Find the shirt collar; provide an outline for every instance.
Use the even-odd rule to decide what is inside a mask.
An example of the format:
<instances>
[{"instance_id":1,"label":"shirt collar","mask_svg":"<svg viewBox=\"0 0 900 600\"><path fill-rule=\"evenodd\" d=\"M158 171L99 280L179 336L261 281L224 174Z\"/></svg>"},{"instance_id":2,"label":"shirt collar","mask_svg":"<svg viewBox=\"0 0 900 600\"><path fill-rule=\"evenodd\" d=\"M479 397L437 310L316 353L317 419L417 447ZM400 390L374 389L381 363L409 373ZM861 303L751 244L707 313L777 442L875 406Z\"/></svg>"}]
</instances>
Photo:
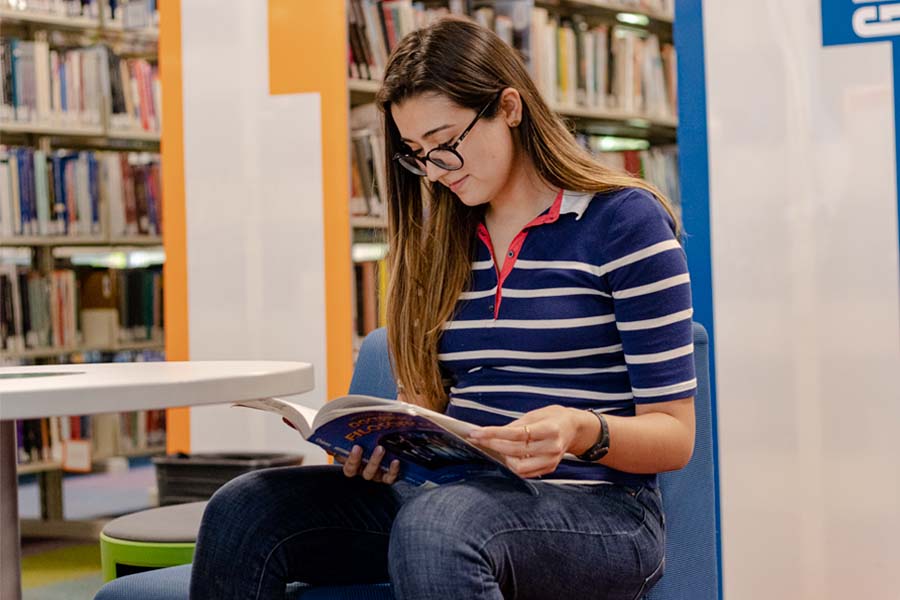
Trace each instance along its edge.
<instances>
[{"instance_id":1,"label":"shirt collar","mask_svg":"<svg viewBox=\"0 0 900 600\"><path fill-rule=\"evenodd\" d=\"M530 222L525 229L557 221L561 214L573 213L576 214L576 220L580 219L583 215L594 194L589 192L577 192L560 190L554 202L547 211ZM482 221L478 226L478 235L483 238L488 235L486 227Z\"/></svg>"},{"instance_id":2,"label":"shirt collar","mask_svg":"<svg viewBox=\"0 0 900 600\"><path fill-rule=\"evenodd\" d=\"M572 213L576 214L576 221L582 217L595 193L587 192L564 191L562 195L561 204L559 210L560 214Z\"/></svg>"}]
</instances>

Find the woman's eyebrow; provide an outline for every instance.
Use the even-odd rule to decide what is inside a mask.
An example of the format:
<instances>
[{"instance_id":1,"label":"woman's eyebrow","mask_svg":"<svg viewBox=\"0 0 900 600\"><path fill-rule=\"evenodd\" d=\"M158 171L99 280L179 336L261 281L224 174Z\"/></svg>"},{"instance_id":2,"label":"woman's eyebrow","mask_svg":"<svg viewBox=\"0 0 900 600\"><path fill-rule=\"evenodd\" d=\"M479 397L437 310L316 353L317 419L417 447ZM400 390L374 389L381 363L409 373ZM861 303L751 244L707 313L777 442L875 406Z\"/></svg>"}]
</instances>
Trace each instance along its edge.
<instances>
[{"instance_id":1,"label":"woman's eyebrow","mask_svg":"<svg viewBox=\"0 0 900 600\"><path fill-rule=\"evenodd\" d=\"M425 140L434 134L439 132L445 129L452 127L453 126L449 124L443 125L428 131L422 136ZM406 143L417 143L411 140L405 138L401 138L402 141Z\"/></svg>"}]
</instances>

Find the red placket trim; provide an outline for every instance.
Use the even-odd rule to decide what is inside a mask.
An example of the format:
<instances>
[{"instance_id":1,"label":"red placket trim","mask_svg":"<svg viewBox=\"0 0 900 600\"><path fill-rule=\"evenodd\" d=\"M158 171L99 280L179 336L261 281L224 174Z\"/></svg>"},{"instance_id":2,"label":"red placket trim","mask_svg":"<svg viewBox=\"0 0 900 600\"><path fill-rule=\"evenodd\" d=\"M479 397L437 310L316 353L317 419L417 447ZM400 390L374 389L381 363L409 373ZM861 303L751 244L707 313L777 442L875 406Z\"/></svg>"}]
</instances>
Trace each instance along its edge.
<instances>
[{"instance_id":1,"label":"red placket trim","mask_svg":"<svg viewBox=\"0 0 900 600\"><path fill-rule=\"evenodd\" d=\"M502 301L502 290L504 282L513 269L530 228L549 223L555 222L559 217L564 190L560 190L548 212L537 217L527 224L513 239L508 250L502 270L497 273L498 279L494 308L494 321L498 318L500 306ZM490 235L484 223L478 223L477 235L489 250L496 272L498 268L498 263Z\"/></svg>"}]
</instances>

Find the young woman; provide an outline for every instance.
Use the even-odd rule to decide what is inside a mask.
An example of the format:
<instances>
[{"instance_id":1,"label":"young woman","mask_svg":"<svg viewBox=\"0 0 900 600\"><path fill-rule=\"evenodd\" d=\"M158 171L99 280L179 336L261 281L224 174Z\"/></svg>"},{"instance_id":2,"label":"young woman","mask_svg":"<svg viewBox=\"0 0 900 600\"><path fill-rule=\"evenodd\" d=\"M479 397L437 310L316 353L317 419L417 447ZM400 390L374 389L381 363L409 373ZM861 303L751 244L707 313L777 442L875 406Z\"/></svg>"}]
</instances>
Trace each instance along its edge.
<instances>
[{"instance_id":1,"label":"young woman","mask_svg":"<svg viewBox=\"0 0 900 600\"><path fill-rule=\"evenodd\" d=\"M655 473L684 467L692 453L694 376L689 277L675 219L665 199L645 182L599 165L576 142L542 100L518 55L494 34L467 21L447 19L406 36L392 54L377 102L384 109L390 229L389 342L404 398L483 426L471 441L503 453L509 466L532 482L535 495L506 479L487 477L422 491L397 481L399 464L380 465L383 449L364 459L357 446L341 467L305 467L249 474L221 488L208 505L197 546L192 581L192 598L283 598L287 582L325 584L391 581L397 599L603 598L631 600L643 596L664 571L665 521Z\"/></svg>"}]
</instances>

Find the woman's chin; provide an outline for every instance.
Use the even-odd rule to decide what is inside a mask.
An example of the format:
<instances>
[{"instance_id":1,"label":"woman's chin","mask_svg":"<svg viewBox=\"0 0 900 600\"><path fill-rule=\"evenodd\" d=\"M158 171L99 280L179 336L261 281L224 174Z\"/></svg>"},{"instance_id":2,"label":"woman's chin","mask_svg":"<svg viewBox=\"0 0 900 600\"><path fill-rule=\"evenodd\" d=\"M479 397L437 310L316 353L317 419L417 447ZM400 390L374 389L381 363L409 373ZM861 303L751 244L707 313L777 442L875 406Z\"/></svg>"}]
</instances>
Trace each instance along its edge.
<instances>
[{"instance_id":1,"label":"woman's chin","mask_svg":"<svg viewBox=\"0 0 900 600\"><path fill-rule=\"evenodd\" d=\"M460 201L465 205L471 208L473 208L487 203L480 194L473 194L471 190L462 190L459 192L454 193Z\"/></svg>"}]
</instances>

